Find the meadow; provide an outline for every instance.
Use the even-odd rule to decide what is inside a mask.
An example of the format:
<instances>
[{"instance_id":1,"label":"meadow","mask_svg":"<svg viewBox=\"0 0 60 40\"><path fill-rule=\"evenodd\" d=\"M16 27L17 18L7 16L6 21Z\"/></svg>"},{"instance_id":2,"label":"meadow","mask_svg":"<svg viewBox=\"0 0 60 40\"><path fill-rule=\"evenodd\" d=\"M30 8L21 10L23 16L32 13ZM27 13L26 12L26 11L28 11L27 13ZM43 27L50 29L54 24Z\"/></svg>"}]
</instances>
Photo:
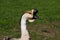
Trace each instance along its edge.
<instances>
[{"instance_id":1,"label":"meadow","mask_svg":"<svg viewBox=\"0 0 60 40\"><path fill-rule=\"evenodd\" d=\"M31 40L60 40L60 0L0 0L0 40L1 40L6 36L14 38L19 38L21 34L20 27L20 22L21 16L25 11L30 10L34 8L37 8L38 10L38 14L37 15L39 16L39 20L38 18L35 22L31 23L27 22L27 27L29 31L31 38ZM47 32L42 32L45 30L47 30Z\"/></svg>"}]
</instances>

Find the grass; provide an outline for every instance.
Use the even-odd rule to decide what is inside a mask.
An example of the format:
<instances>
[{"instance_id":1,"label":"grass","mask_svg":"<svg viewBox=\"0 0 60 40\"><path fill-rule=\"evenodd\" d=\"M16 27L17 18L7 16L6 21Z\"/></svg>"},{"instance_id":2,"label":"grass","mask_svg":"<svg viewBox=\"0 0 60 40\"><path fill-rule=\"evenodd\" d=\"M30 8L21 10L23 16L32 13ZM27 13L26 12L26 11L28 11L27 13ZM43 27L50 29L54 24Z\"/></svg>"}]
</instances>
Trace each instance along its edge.
<instances>
[{"instance_id":1,"label":"grass","mask_svg":"<svg viewBox=\"0 0 60 40\"><path fill-rule=\"evenodd\" d=\"M5 36L14 37L20 37L20 24L19 24L22 13L27 10L31 10L33 8L37 8L39 11L37 15L39 16L39 19L32 23L27 22L28 27L32 40L60 40L60 0L0 0L0 40L3 40L1 39ZM49 32L50 33L43 32L40 30L48 30Z\"/></svg>"}]
</instances>

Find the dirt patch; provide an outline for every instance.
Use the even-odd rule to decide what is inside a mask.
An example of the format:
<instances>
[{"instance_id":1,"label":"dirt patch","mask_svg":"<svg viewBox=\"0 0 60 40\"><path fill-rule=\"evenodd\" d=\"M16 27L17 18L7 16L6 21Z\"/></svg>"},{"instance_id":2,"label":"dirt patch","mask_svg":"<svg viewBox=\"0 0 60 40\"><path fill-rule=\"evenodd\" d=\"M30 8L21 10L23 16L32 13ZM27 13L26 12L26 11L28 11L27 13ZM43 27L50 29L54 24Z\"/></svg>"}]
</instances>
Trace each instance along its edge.
<instances>
[{"instance_id":1,"label":"dirt patch","mask_svg":"<svg viewBox=\"0 0 60 40\"><path fill-rule=\"evenodd\" d=\"M41 38L37 36L41 36L42 38L42 36L45 37L49 37L54 39L57 38L55 39L60 39L60 30L57 30L60 28L55 28L60 26L60 24L59 26L60 22L51 22L53 23L41 24L35 25L32 27L28 27L29 31L31 31L36 33L37 38Z\"/></svg>"}]
</instances>

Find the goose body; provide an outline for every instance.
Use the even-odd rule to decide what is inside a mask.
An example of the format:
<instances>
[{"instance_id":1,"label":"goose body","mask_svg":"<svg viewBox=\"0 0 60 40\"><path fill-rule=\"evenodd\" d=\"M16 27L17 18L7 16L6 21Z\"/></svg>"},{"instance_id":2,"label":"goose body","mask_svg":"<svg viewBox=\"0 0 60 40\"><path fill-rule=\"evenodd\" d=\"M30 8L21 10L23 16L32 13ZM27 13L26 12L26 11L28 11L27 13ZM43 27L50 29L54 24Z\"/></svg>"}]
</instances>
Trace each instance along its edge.
<instances>
[{"instance_id":1,"label":"goose body","mask_svg":"<svg viewBox=\"0 0 60 40\"><path fill-rule=\"evenodd\" d=\"M21 22L21 38L16 39L18 38L9 38L9 37L2 39L5 40L29 40L30 36L29 37L29 33L26 27L26 20L30 21L28 22L33 22L34 20L38 18L36 14L38 11L37 9L33 9L29 11L22 15Z\"/></svg>"}]
</instances>

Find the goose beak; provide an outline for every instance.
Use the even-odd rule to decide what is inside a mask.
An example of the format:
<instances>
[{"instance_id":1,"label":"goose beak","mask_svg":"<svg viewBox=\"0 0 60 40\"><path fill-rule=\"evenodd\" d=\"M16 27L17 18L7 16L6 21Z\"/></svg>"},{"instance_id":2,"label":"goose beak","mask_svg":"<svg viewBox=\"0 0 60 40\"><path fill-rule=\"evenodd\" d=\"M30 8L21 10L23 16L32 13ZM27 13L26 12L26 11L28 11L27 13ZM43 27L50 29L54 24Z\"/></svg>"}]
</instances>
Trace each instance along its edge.
<instances>
[{"instance_id":1,"label":"goose beak","mask_svg":"<svg viewBox=\"0 0 60 40\"><path fill-rule=\"evenodd\" d=\"M32 19L38 19L40 18L36 15L34 15Z\"/></svg>"},{"instance_id":2,"label":"goose beak","mask_svg":"<svg viewBox=\"0 0 60 40\"><path fill-rule=\"evenodd\" d=\"M33 18L31 19L38 19L40 17L37 16L38 10L36 9L34 9L33 14Z\"/></svg>"}]
</instances>

